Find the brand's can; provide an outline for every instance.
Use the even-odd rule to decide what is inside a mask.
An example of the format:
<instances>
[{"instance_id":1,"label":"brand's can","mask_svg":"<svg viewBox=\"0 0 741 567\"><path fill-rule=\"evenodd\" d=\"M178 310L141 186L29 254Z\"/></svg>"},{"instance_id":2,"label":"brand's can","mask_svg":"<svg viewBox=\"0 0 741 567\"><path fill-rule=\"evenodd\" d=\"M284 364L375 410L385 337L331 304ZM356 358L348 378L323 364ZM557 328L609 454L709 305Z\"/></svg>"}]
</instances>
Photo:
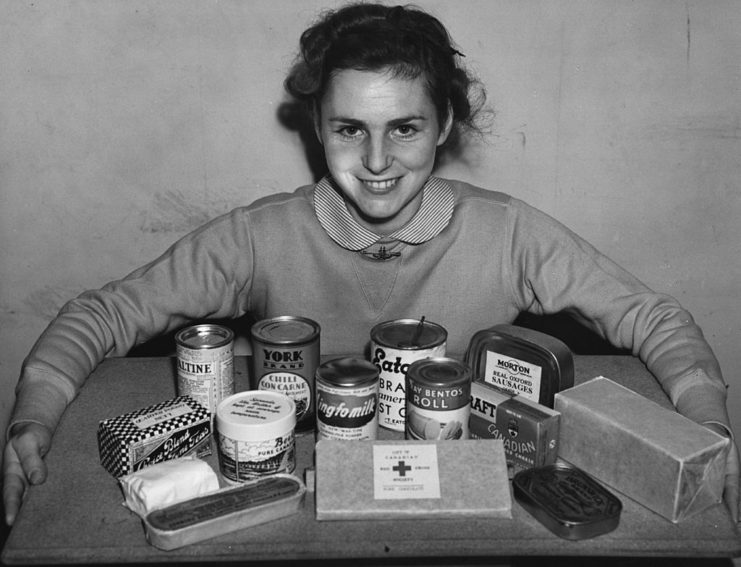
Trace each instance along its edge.
<instances>
[{"instance_id":1,"label":"brand's can","mask_svg":"<svg viewBox=\"0 0 741 567\"><path fill-rule=\"evenodd\" d=\"M295 468L295 440L294 431L296 420L295 406L292 400L285 395L273 392L251 390L232 395L224 400L218 405L216 413L216 427L218 438L218 455L221 474L228 483L237 484L278 473L292 473Z\"/></svg>"},{"instance_id":2,"label":"brand's can","mask_svg":"<svg viewBox=\"0 0 741 567\"><path fill-rule=\"evenodd\" d=\"M317 370L315 383L316 399L316 417L317 439L356 440L373 440L377 439L378 419L377 410L379 382L379 372L376 366L365 359L353 358L340 358L323 363Z\"/></svg>"},{"instance_id":3,"label":"brand's can","mask_svg":"<svg viewBox=\"0 0 741 567\"><path fill-rule=\"evenodd\" d=\"M371 361L378 367L380 375L379 398L379 425L390 430L405 431L405 374L410 364L414 361L431 357L437 357L446 355L447 331L440 325L422 320L410 319L402 319L380 323L371 329Z\"/></svg>"},{"instance_id":4,"label":"brand's can","mask_svg":"<svg viewBox=\"0 0 741 567\"><path fill-rule=\"evenodd\" d=\"M409 367L406 377L406 439L419 439L450 440L469 439L471 372L467 364L451 358L435 357L413 362Z\"/></svg>"},{"instance_id":5,"label":"brand's can","mask_svg":"<svg viewBox=\"0 0 741 567\"><path fill-rule=\"evenodd\" d=\"M177 365L177 389L180 396L188 395L207 408L213 417L219 402L235 392L233 370L233 352L234 334L229 328L213 324L201 324L184 328L175 334Z\"/></svg>"},{"instance_id":6,"label":"brand's can","mask_svg":"<svg viewBox=\"0 0 741 567\"><path fill-rule=\"evenodd\" d=\"M315 373L320 361L320 326L314 321L307 318L291 316L280 316L256 322L251 328L252 344L252 385L253 389L279 392L291 398L296 406L296 432L313 430L315 415L314 384Z\"/></svg>"}]
</instances>

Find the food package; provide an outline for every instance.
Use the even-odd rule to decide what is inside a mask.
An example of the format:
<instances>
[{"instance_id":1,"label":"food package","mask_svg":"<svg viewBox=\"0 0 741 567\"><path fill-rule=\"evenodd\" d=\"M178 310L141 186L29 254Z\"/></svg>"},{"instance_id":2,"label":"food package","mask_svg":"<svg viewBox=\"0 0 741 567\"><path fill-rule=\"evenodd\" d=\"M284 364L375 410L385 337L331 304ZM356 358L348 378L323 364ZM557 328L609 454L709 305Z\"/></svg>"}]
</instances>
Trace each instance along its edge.
<instances>
[{"instance_id":1,"label":"food package","mask_svg":"<svg viewBox=\"0 0 741 567\"><path fill-rule=\"evenodd\" d=\"M471 385L471 415L469 423L470 437L474 439L499 439L503 441L510 477L519 472L530 468L554 463L557 458L559 430L559 415L557 411L520 396L514 396L491 385L475 380Z\"/></svg>"},{"instance_id":2,"label":"food package","mask_svg":"<svg viewBox=\"0 0 741 567\"><path fill-rule=\"evenodd\" d=\"M219 489L218 476L208 463L192 456L162 462L123 476L119 480L125 499L126 506L142 518L154 510L197 497Z\"/></svg>"},{"instance_id":3,"label":"food package","mask_svg":"<svg viewBox=\"0 0 741 567\"><path fill-rule=\"evenodd\" d=\"M607 378L600 376L555 396L555 409L561 413L559 444L559 457L584 470L595 478L675 523L722 501L726 457L731 441Z\"/></svg>"},{"instance_id":4,"label":"food package","mask_svg":"<svg viewBox=\"0 0 741 567\"><path fill-rule=\"evenodd\" d=\"M194 451L198 456L209 453L212 427L210 411L189 396L180 396L170 400L122 415L101 421L97 431L100 460L104 468L117 478L155 464L187 455Z\"/></svg>"},{"instance_id":5,"label":"food package","mask_svg":"<svg viewBox=\"0 0 741 567\"><path fill-rule=\"evenodd\" d=\"M316 444L315 498L317 520L415 519L468 517L491 518L511 518L511 495L502 440L462 440L452 441L418 440L383 441L379 440L347 441L322 439Z\"/></svg>"}]
</instances>

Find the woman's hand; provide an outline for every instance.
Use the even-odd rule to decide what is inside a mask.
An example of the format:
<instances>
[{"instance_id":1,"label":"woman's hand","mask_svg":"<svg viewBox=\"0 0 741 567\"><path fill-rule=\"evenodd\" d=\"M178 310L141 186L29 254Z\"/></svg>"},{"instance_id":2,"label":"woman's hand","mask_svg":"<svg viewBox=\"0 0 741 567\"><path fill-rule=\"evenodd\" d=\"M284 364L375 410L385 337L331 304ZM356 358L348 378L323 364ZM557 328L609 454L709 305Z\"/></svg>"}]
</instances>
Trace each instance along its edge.
<instances>
[{"instance_id":1,"label":"woman's hand","mask_svg":"<svg viewBox=\"0 0 741 567\"><path fill-rule=\"evenodd\" d=\"M741 468L739 458L739 452L737 447L733 438L731 436L731 445L727 457L726 462L725 481L723 499L729 510L732 519L734 523L739 521L740 513L739 491L740 473ZM710 422L704 424L704 426L725 437L729 437L730 431L718 423Z\"/></svg>"},{"instance_id":2,"label":"woman's hand","mask_svg":"<svg viewBox=\"0 0 741 567\"><path fill-rule=\"evenodd\" d=\"M42 484L47 478L47 469L43 458L49 449L51 441L51 432L43 425L36 423L23 423L15 426L5 448L3 464L3 499L5 510L6 522L9 526L13 524L21 505L27 488L29 484Z\"/></svg>"}]
</instances>

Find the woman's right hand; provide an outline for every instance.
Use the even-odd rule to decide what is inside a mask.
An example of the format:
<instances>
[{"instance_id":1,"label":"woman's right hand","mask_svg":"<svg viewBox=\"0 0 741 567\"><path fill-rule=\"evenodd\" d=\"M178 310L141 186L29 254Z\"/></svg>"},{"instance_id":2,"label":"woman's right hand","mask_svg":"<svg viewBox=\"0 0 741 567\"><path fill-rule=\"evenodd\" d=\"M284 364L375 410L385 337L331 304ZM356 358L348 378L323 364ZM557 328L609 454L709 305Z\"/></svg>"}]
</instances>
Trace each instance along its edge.
<instances>
[{"instance_id":1,"label":"woman's right hand","mask_svg":"<svg viewBox=\"0 0 741 567\"><path fill-rule=\"evenodd\" d=\"M47 476L47 469L44 458L50 447L52 435L48 428L38 423L30 422L15 425L7 442L5 449L3 463L3 498L6 522L9 526L13 524L20 508L28 486L44 483Z\"/></svg>"}]
</instances>

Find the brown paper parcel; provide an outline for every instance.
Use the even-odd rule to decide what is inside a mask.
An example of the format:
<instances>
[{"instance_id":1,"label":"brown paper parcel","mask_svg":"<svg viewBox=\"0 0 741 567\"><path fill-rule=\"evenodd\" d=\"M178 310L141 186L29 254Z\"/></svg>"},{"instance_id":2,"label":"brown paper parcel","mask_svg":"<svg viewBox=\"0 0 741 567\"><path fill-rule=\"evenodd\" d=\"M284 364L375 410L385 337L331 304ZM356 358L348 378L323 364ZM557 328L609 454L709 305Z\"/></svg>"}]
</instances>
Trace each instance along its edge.
<instances>
[{"instance_id":1,"label":"brown paper parcel","mask_svg":"<svg viewBox=\"0 0 741 567\"><path fill-rule=\"evenodd\" d=\"M613 381L600 376L556 395L554 409L561 412L559 457L586 471L594 477L675 523L722 501L726 455L730 445L730 440L664 407Z\"/></svg>"}]
</instances>

